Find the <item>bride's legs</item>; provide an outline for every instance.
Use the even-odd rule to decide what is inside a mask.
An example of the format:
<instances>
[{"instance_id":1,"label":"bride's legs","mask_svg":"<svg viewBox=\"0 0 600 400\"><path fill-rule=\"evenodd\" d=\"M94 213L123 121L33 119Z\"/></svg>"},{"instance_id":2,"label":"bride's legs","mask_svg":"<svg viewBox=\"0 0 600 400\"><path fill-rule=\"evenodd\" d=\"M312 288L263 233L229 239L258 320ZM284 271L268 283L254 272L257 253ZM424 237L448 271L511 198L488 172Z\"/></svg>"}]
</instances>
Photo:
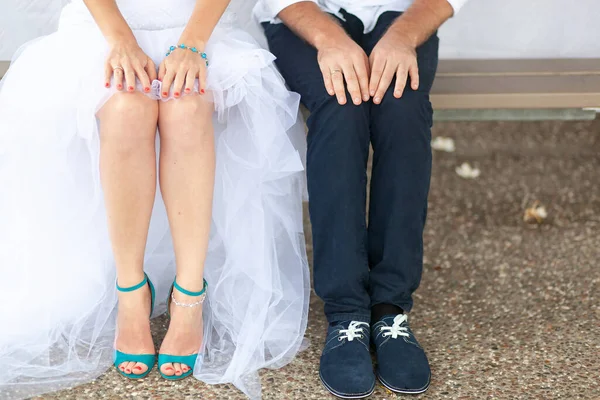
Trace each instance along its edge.
<instances>
[{"instance_id":1,"label":"bride's legs","mask_svg":"<svg viewBox=\"0 0 600 400\"><path fill-rule=\"evenodd\" d=\"M162 196L166 206L173 238L177 270L177 284L190 291L200 291L203 287L203 273L208 244L211 220L215 167L214 134L212 124L212 115L214 111L214 104L198 95L189 95L177 100L160 103L159 129L161 142L160 151L160 180ZM190 307L179 307L172 304L170 325L160 349L161 353L175 355L189 355L197 352L202 342L202 306ZM167 363L160 368L165 375L179 375L192 369L193 365ZM174 295L178 302L193 303L198 300L174 289Z\"/></svg>"},{"instance_id":2,"label":"bride's legs","mask_svg":"<svg viewBox=\"0 0 600 400\"><path fill-rule=\"evenodd\" d=\"M109 231L116 264L118 284L123 287L129 287L143 281L143 263L147 237L156 188L156 161L155 138L158 115L158 103L139 93L118 93L109 100L98 113L100 124L100 160L101 178L107 213ZM150 292L147 288L125 293L119 292L118 317L117 349L125 353L138 354L151 354L155 352L149 324L150 302ZM118 367L126 373L141 374L148 370L144 363L124 362Z\"/></svg>"}]
</instances>

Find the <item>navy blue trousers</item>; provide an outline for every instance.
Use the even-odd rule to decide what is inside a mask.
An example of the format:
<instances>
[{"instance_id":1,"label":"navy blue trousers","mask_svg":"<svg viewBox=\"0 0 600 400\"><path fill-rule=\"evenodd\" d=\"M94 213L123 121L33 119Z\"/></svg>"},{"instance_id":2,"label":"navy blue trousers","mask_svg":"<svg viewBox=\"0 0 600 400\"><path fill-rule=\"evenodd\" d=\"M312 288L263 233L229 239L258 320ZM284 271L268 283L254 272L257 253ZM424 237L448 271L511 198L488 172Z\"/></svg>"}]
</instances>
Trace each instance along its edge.
<instances>
[{"instance_id":1,"label":"navy blue trousers","mask_svg":"<svg viewBox=\"0 0 600 400\"><path fill-rule=\"evenodd\" d=\"M420 81L418 91L412 90L408 82L402 98L393 98L394 80L379 106L370 101L357 106L350 101L342 106L326 92L315 49L300 38L284 25L263 23L271 52L277 57L276 63L290 89L300 94L303 103L309 111L307 168L310 215L313 233L314 263L314 285L317 295L325 301L325 314L330 322L352 320L371 322L371 306L378 304L393 304L409 312L413 304L412 294L420 284L423 260L423 231L426 218L431 169L431 140L432 112L429 95L438 63L438 37L434 35L417 49ZM347 12L341 24L351 38L369 54L390 25L401 14L394 12L382 14L373 32L364 35L362 21ZM367 166L370 144L374 151L368 219L366 213L367 187Z\"/></svg>"}]
</instances>

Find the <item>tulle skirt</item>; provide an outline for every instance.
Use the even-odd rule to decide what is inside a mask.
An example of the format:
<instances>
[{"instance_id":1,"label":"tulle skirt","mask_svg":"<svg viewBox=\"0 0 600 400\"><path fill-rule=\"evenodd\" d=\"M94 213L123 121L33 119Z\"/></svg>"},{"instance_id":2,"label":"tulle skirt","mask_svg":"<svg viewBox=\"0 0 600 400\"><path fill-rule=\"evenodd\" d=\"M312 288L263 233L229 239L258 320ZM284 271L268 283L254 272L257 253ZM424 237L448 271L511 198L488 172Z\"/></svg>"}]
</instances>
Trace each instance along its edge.
<instances>
[{"instance_id":1,"label":"tulle skirt","mask_svg":"<svg viewBox=\"0 0 600 400\"><path fill-rule=\"evenodd\" d=\"M0 88L0 398L23 398L87 382L102 374L112 365L116 302L114 261L110 247L99 172L99 140L96 113L114 92L103 87L103 65L108 47L94 23L71 18L54 34L29 43L19 52ZM308 314L309 278L302 225L304 125L297 119L299 97L287 91L273 64L273 55L259 48L249 35L227 24L218 25L205 51L211 56L207 86L213 97L217 162L213 217L205 277L209 285L204 311L205 336L194 375L207 383L233 383L252 398L260 398L259 368L281 368L293 358L302 345ZM145 270L157 288L158 314L165 312L165 300L175 272L173 249L163 200L157 190L145 258ZM133 31L142 49L159 65L168 46L177 43L183 27Z\"/></svg>"}]
</instances>

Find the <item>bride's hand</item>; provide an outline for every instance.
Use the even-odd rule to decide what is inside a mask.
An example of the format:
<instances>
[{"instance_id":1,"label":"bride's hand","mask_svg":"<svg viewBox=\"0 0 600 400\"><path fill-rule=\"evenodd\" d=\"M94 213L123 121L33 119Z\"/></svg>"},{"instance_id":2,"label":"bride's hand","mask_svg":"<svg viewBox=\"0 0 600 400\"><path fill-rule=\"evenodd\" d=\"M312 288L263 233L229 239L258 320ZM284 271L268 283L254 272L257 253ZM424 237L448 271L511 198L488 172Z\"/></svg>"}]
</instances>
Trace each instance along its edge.
<instances>
[{"instance_id":1,"label":"bride's hand","mask_svg":"<svg viewBox=\"0 0 600 400\"><path fill-rule=\"evenodd\" d=\"M184 49L177 47L164 59L159 67L159 78L162 82L162 86L163 90L161 94L163 98L167 98L171 89L175 98L180 98L183 89L186 94L192 93L196 79L199 81L198 92L204 95L206 86L207 61L203 56L203 52L200 46L196 53L189 48Z\"/></svg>"},{"instance_id":2,"label":"bride's hand","mask_svg":"<svg viewBox=\"0 0 600 400\"><path fill-rule=\"evenodd\" d=\"M127 87L127 91L132 92L135 90L136 82L136 75L143 86L145 92L150 93L151 83L156 77L156 68L153 62L135 42L119 42L112 45L106 62L105 71L105 85L108 89L111 84L111 78L114 77L114 84L118 90L123 90L123 78Z\"/></svg>"}]
</instances>

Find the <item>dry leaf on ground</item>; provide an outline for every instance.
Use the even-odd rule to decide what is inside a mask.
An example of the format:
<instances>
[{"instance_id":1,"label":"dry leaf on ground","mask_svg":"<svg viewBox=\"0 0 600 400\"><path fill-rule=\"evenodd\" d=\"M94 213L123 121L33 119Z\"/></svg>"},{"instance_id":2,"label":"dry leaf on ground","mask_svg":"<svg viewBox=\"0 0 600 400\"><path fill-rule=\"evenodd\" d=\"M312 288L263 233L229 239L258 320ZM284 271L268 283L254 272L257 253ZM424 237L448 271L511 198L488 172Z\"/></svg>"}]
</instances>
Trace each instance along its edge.
<instances>
[{"instance_id":1,"label":"dry leaf on ground","mask_svg":"<svg viewBox=\"0 0 600 400\"><path fill-rule=\"evenodd\" d=\"M539 224L543 222L548 216L546 208L537 200L530 206L532 207L527 208L524 213L523 220L527 223L535 223Z\"/></svg>"}]
</instances>

